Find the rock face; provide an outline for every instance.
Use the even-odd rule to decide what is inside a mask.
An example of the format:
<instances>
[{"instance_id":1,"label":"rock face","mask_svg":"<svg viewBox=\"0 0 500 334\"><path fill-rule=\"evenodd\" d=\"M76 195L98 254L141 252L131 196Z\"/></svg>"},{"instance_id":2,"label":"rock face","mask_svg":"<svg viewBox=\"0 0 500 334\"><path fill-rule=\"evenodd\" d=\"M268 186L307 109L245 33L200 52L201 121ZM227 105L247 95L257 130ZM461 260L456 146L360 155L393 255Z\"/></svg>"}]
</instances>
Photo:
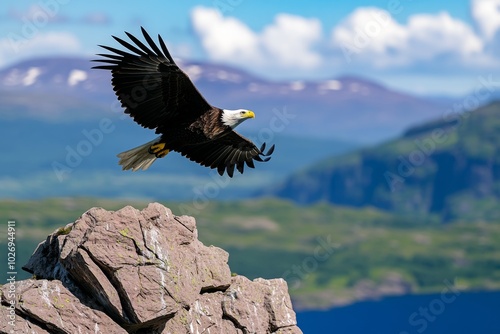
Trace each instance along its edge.
<instances>
[{"instance_id":1,"label":"rock face","mask_svg":"<svg viewBox=\"0 0 500 334\"><path fill-rule=\"evenodd\" d=\"M168 208L154 202L141 212L129 206L113 213L100 208L89 209L79 220L56 231L40 244L24 269L33 274L35 278L15 283L15 297L12 296L13 286L8 283L2 287L1 318L13 320L15 327L1 320L0 333L173 333L300 333L285 281L281 279L251 281L243 276L232 276L228 264L228 253L217 247L203 245L198 239L195 221L192 217L174 216ZM13 298L18 302L11 306Z\"/></svg>"}]
</instances>

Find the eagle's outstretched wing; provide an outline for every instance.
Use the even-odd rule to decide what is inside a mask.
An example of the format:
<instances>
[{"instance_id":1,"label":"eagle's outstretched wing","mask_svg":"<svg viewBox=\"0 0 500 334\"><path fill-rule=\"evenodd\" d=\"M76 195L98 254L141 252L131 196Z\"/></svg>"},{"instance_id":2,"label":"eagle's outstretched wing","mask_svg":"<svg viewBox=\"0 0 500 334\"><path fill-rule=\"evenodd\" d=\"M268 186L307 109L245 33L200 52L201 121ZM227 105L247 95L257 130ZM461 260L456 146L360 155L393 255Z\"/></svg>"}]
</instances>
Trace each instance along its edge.
<instances>
[{"instance_id":1,"label":"eagle's outstretched wing","mask_svg":"<svg viewBox=\"0 0 500 334\"><path fill-rule=\"evenodd\" d=\"M264 153L265 148L265 144L259 149L249 140L233 131L231 131L226 135L215 140L195 145L187 145L174 149L191 160L196 162L204 166L212 168L217 168L218 173L222 176L227 169L227 174L232 178L235 167L242 174L246 163L249 168L254 168L254 164L253 160L264 162L268 161L274 150L274 144L268 151Z\"/></svg>"},{"instance_id":2,"label":"eagle's outstretched wing","mask_svg":"<svg viewBox=\"0 0 500 334\"><path fill-rule=\"evenodd\" d=\"M114 54L97 54L107 58L95 60L107 64L93 68L111 70L114 90L126 112L132 116L137 123L146 128L156 129L156 133L161 133L163 127L168 126L172 123L193 120L208 110L212 108L196 88L189 78L175 63L161 37L157 35L161 49L157 46L142 26L140 27L149 47L129 33L125 32L135 46L117 37L112 37L131 52L122 51L108 46L99 45Z\"/></svg>"}]
</instances>

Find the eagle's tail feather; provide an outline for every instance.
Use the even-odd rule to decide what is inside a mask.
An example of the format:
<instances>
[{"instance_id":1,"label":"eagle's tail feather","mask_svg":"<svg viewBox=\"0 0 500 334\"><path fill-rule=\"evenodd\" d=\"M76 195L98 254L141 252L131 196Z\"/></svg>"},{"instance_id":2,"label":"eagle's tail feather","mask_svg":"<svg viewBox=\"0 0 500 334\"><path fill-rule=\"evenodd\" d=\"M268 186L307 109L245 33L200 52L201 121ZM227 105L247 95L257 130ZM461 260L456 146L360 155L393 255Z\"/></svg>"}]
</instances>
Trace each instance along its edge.
<instances>
[{"instance_id":1,"label":"eagle's tail feather","mask_svg":"<svg viewBox=\"0 0 500 334\"><path fill-rule=\"evenodd\" d=\"M123 170L129 170L136 171L141 169L144 170L148 169L153 163L157 159L156 155L149 152L152 145L159 141L160 137L159 137L147 143L129 150L123 152L116 155L120 158L119 163L122 167Z\"/></svg>"}]
</instances>

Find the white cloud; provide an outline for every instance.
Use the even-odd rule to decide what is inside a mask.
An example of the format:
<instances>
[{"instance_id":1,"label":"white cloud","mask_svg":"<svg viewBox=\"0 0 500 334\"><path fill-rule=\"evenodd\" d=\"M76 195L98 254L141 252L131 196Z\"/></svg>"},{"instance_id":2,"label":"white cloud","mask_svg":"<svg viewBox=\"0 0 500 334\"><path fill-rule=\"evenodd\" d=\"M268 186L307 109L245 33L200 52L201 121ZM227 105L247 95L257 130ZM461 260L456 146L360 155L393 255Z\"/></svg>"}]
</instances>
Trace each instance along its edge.
<instances>
[{"instance_id":1,"label":"white cloud","mask_svg":"<svg viewBox=\"0 0 500 334\"><path fill-rule=\"evenodd\" d=\"M44 56L65 53L74 54L82 50L80 42L73 34L66 32L45 32L47 33L38 32L31 38L26 38L20 35L14 34L7 34L7 37L0 39L0 66L6 65L22 58L24 59L39 56Z\"/></svg>"},{"instance_id":2,"label":"white cloud","mask_svg":"<svg viewBox=\"0 0 500 334\"><path fill-rule=\"evenodd\" d=\"M295 66L307 68L318 66L321 62L321 58L320 54L313 50L314 44L321 40L322 35L321 24L319 20L315 19L308 19L297 16L286 14L280 14L276 16L274 24L267 26L261 34L261 41L264 48L279 62L284 66Z\"/></svg>"},{"instance_id":3,"label":"white cloud","mask_svg":"<svg viewBox=\"0 0 500 334\"><path fill-rule=\"evenodd\" d=\"M484 34L476 33L471 25L444 12L432 14L413 14L403 23L396 21L387 10L374 7L364 7L356 9L332 29L330 39L323 35L321 22L317 19L281 13L259 31L253 30L243 22L233 17L226 17L214 8L195 7L191 14L192 25L210 59L254 69L264 74L272 70L283 73L293 68L295 74L304 74L328 70L335 72L336 68L347 65L356 66L361 65L370 68L386 69L449 68L459 66L471 68L490 68L499 66L498 58L492 50L493 41L489 40L500 27L500 0L471 0L474 16Z\"/></svg>"},{"instance_id":4,"label":"white cloud","mask_svg":"<svg viewBox=\"0 0 500 334\"><path fill-rule=\"evenodd\" d=\"M482 34L489 40L493 39L496 33L500 28L500 0L472 0L471 7L471 13Z\"/></svg>"},{"instance_id":5,"label":"white cloud","mask_svg":"<svg viewBox=\"0 0 500 334\"><path fill-rule=\"evenodd\" d=\"M409 34L409 41L410 47L408 51L416 58L424 59L442 54L454 54L464 59L469 59L469 57L480 54L483 50L484 45L482 40L476 35L470 26L459 20L452 18L447 12L442 12L436 15L421 14L412 16L409 20L407 27Z\"/></svg>"},{"instance_id":6,"label":"white cloud","mask_svg":"<svg viewBox=\"0 0 500 334\"><path fill-rule=\"evenodd\" d=\"M372 57L388 54L393 54L392 61L397 63L404 62L404 59L396 59L396 55L394 51L407 47L408 33L404 28L395 21L387 11L372 7L366 8L359 8L352 13L342 22L332 30L332 38L334 45L342 48L349 63L353 57L366 55L367 60L374 61L382 65L387 60L374 58Z\"/></svg>"},{"instance_id":7,"label":"white cloud","mask_svg":"<svg viewBox=\"0 0 500 334\"><path fill-rule=\"evenodd\" d=\"M242 62L250 61L258 59L258 37L254 32L241 22L234 18L225 18L218 10L201 7L195 7L191 14L193 26L197 34L200 36L203 47L211 58L218 61L225 61L238 60Z\"/></svg>"},{"instance_id":8,"label":"white cloud","mask_svg":"<svg viewBox=\"0 0 500 334\"><path fill-rule=\"evenodd\" d=\"M335 46L340 47L348 61L355 60L366 61L376 66L382 67L400 65L409 65L416 62L435 60L437 57L444 56L461 61L467 61L481 54L484 48L484 44L481 38L476 35L471 27L463 22L453 18L446 12L435 14L416 14L409 17L407 24L403 25L394 20L387 11L376 8L359 8L351 14L342 22L332 30L332 40Z\"/></svg>"},{"instance_id":9,"label":"white cloud","mask_svg":"<svg viewBox=\"0 0 500 334\"><path fill-rule=\"evenodd\" d=\"M315 43L321 40L322 34L320 21L287 14L278 14L273 23L267 26L259 33L253 31L241 21L231 17L223 17L218 10L202 7L195 7L191 13L193 28L200 38L203 46L208 55L214 60L228 62L242 65L257 64L263 67L274 66L285 68L295 67L302 68L311 68L317 66L321 63L321 55L313 49Z\"/></svg>"}]
</instances>

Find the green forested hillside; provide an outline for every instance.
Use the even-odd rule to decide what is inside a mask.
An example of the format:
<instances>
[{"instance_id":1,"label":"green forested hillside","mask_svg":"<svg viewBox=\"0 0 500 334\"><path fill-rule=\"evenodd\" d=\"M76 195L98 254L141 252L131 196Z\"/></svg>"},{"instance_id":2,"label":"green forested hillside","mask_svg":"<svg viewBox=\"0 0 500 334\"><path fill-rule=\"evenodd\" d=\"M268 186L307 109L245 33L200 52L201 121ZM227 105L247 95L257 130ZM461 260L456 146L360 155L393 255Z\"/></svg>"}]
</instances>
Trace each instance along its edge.
<instances>
[{"instance_id":1,"label":"green forested hillside","mask_svg":"<svg viewBox=\"0 0 500 334\"><path fill-rule=\"evenodd\" d=\"M435 213L440 215L443 220L488 218L489 219L500 219L500 101L472 111L460 114L444 111L441 119L411 128L400 138L372 147L361 149L348 154L331 158L295 173L280 185L264 192L301 203L308 204L324 201L337 204L360 207L371 206L400 213L419 214Z\"/></svg>"},{"instance_id":2,"label":"green forested hillside","mask_svg":"<svg viewBox=\"0 0 500 334\"><path fill-rule=\"evenodd\" d=\"M464 289L500 289L500 220L455 221L442 225L436 215L429 215L425 218L392 214L372 208L354 209L346 207L318 204L308 207L299 207L290 202L272 199L262 199L249 201L196 204L193 210L197 222L200 241L227 249L230 254L230 266L233 271L251 277L283 277L288 281L291 294L297 307L323 307L391 294L431 292L440 292L445 284L455 284ZM18 272L40 241L57 228L75 220L91 206L100 206L113 211L129 204L141 210L147 202L119 201L100 199L75 198L71 199L50 199L39 201L0 201L0 217L16 220ZM6 256L6 228L0 230L0 253L2 264ZM194 205L193 203L164 203L177 214ZM18 278L29 277L26 273Z\"/></svg>"}]
</instances>

